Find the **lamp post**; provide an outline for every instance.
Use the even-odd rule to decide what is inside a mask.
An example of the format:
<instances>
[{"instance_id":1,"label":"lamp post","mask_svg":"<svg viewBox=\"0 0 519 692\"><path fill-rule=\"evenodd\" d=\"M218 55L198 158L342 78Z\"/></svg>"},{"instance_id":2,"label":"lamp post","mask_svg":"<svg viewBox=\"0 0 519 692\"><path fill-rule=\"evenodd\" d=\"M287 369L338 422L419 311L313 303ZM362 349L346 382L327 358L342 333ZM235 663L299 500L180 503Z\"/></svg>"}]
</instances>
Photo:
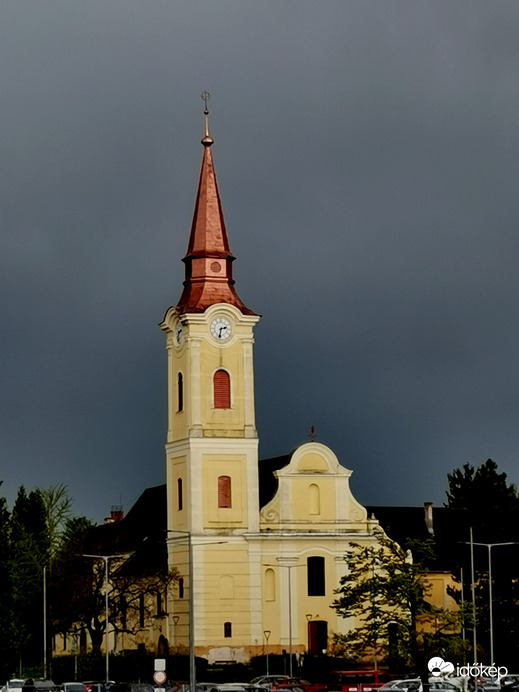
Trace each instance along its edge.
<instances>
[{"instance_id":1,"label":"lamp post","mask_svg":"<svg viewBox=\"0 0 519 692\"><path fill-rule=\"evenodd\" d=\"M492 586L492 573L491 554L491 550L493 547L509 545L518 545L517 542L486 543L475 542L471 541L471 545L486 546L488 551L488 563L489 569L488 573L489 589L489 623L490 645L490 661L491 665L494 665L494 656L493 633L493 609Z\"/></svg>"},{"instance_id":2,"label":"lamp post","mask_svg":"<svg viewBox=\"0 0 519 692\"><path fill-rule=\"evenodd\" d=\"M194 614L193 569L193 560L192 537L190 531L176 530L168 530L169 533L181 534L177 537L174 536L166 538L167 542L173 542L178 540L187 539L188 551L188 589L189 593L188 608L188 621L189 657L189 670L190 692L195 692L196 680L196 665L194 649Z\"/></svg>"},{"instance_id":3,"label":"lamp post","mask_svg":"<svg viewBox=\"0 0 519 692\"><path fill-rule=\"evenodd\" d=\"M173 629L175 645L177 644L177 637L176 628L180 619L178 615L173 615L172 618L174 629Z\"/></svg>"},{"instance_id":4,"label":"lamp post","mask_svg":"<svg viewBox=\"0 0 519 692\"><path fill-rule=\"evenodd\" d=\"M109 641L108 637L109 621L109 595L108 591L109 587L109 560L114 559L120 559L128 557L134 553L124 553L126 554L104 555L83 554L82 556L84 557L103 560L105 565L105 636L106 640L105 651L105 669L106 683L109 683Z\"/></svg>"},{"instance_id":5,"label":"lamp post","mask_svg":"<svg viewBox=\"0 0 519 692\"><path fill-rule=\"evenodd\" d=\"M268 645L268 641L271 634L271 630L264 630L263 634L264 634L265 639L266 643L265 649L266 657L266 674L268 677L269 673L269 660Z\"/></svg>"},{"instance_id":6,"label":"lamp post","mask_svg":"<svg viewBox=\"0 0 519 692\"><path fill-rule=\"evenodd\" d=\"M44 678L47 678L47 608L46 577L46 565L43 568L43 672Z\"/></svg>"},{"instance_id":7,"label":"lamp post","mask_svg":"<svg viewBox=\"0 0 519 692\"><path fill-rule=\"evenodd\" d=\"M309 654L312 647L311 648L312 641L311 643L310 625L313 615L310 613L305 614L305 615L308 624L307 625L307 651Z\"/></svg>"},{"instance_id":8,"label":"lamp post","mask_svg":"<svg viewBox=\"0 0 519 692\"><path fill-rule=\"evenodd\" d=\"M73 631L73 641L74 663L74 680L77 681L78 671L78 629L76 624Z\"/></svg>"},{"instance_id":9,"label":"lamp post","mask_svg":"<svg viewBox=\"0 0 519 692\"><path fill-rule=\"evenodd\" d=\"M304 564L296 564L290 565L265 563L264 566L276 567L283 568L288 570L288 602L289 646L289 673L291 678L293 675L292 648L292 609L291 586L291 569L299 567L304 567Z\"/></svg>"}]
</instances>

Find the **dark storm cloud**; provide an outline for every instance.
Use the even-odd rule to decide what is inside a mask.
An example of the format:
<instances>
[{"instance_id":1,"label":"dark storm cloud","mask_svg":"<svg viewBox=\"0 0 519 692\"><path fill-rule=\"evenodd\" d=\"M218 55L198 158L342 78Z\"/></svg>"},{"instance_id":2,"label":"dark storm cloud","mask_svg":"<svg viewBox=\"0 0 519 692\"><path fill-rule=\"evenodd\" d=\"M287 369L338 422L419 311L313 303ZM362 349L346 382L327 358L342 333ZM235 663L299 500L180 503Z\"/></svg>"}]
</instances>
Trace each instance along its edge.
<instances>
[{"instance_id":1,"label":"dark storm cloud","mask_svg":"<svg viewBox=\"0 0 519 692\"><path fill-rule=\"evenodd\" d=\"M0 23L2 118L0 174L2 235L0 251L2 396L1 487L12 499L18 486L68 484L78 511L100 520L120 500L128 508L143 488L164 480L165 358L158 322L180 295L185 250L201 157L201 90L209 89L215 162L241 298L264 316L256 330L256 405L262 455L282 454L307 439L310 425L354 473L352 487L361 501L373 504L443 502L446 472L468 461L477 465L490 455L517 482L518 352L517 221L519 8L512 2L326 2L96 2L4 4Z\"/></svg>"}]
</instances>

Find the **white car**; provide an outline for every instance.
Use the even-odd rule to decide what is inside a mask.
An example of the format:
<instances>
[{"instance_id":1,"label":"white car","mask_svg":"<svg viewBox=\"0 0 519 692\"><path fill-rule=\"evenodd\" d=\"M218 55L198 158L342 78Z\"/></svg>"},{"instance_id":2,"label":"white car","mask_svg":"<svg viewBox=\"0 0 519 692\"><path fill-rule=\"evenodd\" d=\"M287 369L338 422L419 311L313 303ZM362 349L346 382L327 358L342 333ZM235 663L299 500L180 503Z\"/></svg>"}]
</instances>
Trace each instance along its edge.
<instances>
[{"instance_id":1,"label":"white car","mask_svg":"<svg viewBox=\"0 0 519 692\"><path fill-rule=\"evenodd\" d=\"M87 688L85 684L78 682L67 682L61 684L60 689L64 692L87 692Z\"/></svg>"},{"instance_id":2,"label":"white car","mask_svg":"<svg viewBox=\"0 0 519 692\"><path fill-rule=\"evenodd\" d=\"M386 690L389 692L423 692L423 686L420 678L410 678L408 679L392 681L379 688L379 692ZM448 679L440 677L431 677L429 680L430 692L460 692L461 688L460 685Z\"/></svg>"},{"instance_id":3,"label":"white car","mask_svg":"<svg viewBox=\"0 0 519 692\"><path fill-rule=\"evenodd\" d=\"M0 692L21 692L23 684L25 683L25 679L12 679L7 681L5 685L2 687Z\"/></svg>"}]
</instances>

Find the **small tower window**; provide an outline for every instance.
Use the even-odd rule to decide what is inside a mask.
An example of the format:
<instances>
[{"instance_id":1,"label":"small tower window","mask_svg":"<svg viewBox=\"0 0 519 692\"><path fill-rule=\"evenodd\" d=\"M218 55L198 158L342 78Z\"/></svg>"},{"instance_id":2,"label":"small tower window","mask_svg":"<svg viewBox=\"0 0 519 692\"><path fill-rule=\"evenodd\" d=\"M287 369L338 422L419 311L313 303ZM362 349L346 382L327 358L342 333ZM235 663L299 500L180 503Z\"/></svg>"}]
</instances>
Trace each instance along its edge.
<instances>
[{"instance_id":1,"label":"small tower window","mask_svg":"<svg viewBox=\"0 0 519 692\"><path fill-rule=\"evenodd\" d=\"M232 623L230 622L225 622L224 625L224 637L227 638L231 638L232 636Z\"/></svg>"},{"instance_id":2,"label":"small tower window","mask_svg":"<svg viewBox=\"0 0 519 692\"><path fill-rule=\"evenodd\" d=\"M179 599L183 599L184 597L184 581L183 577L180 577L178 581L178 595Z\"/></svg>"},{"instance_id":3,"label":"small tower window","mask_svg":"<svg viewBox=\"0 0 519 692\"><path fill-rule=\"evenodd\" d=\"M181 372L179 372L177 378L177 394L178 398L177 403L177 411L179 412L183 411L183 376Z\"/></svg>"},{"instance_id":4,"label":"small tower window","mask_svg":"<svg viewBox=\"0 0 519 692\"><path fill-rule=\"evenodd\" d=\"M218 508L231 508L231 478L228 476L218 476Z\"/></svg>"},{"instance_id":5,"label":"small tower window","mask_svg":"<svg viewBox=\"0 0 519 692\"><path fill-rule=\"evenodd\" d=\"M230 402L230 377L228 372L224 370L217 370L214 375L213 380L213 394L214 408L223 409L228 409L231 407Z\"/></svg>"},{"instance_id":6,"label":"small tower window","mask_svg":"<svg viewBox=\"0 0 519 692\"><path fill-rule=\"evenodd\" d=\"M183 508L183 489L182 478L178 478L177 481L177 492L178 510L182 510Z\"/></svg>"}]
</instances>

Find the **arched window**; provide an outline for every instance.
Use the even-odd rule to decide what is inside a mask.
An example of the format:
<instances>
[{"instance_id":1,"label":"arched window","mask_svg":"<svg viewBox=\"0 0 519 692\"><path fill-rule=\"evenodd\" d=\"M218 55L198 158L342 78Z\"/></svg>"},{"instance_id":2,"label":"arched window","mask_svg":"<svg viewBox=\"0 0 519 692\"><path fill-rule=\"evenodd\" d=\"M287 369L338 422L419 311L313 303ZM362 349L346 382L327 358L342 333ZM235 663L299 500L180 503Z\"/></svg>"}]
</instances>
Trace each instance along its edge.
<instances>
[{"instance_id":1,"label":"arched window","mask_svg":"<svg viewBox=\"0 0 519 692\"><path fill-rule=\"evenodd\" d=\"M312 483L309 487L309 513L313 515L320 515L320 494L319 485Z\"/></svg>"},{"instance_id":2,"label":"arched window","mask_svg":"<svg viewBox=\"0 0 519 692\"><path fill-rule=\"evenodd\" d=\"M179 372L177 378L177 411L179 412L183 411L183 376L181 372Z\"/></svg>"},{"instance_id":3,"label":"arched window","mask_svg":"<svg viewBox=\"0 0 519 692\"><path fill-rule=\"evenodd\" d=\"M161 634L158 641L157 652L159 658L166 658L169 653L169 647L168 640Z\"/></svg>"},{"instance_id":4,"label":"arched window","mask_svg":"<svg viewBox=\"0 0 519 692\"><path fill-rule=\"evenodd\" d=\"M218 508L231 508L231 478L228 476L218 476Z\"/></svg>"},{"instance_id":5,"label":"arched window","mask_svg":"<svg viewBox=\"0 0 519 692\"><path fill-rule=\"evenodd\" d=\"M120 601L120 616L121 624L123 629L126 629L127 625L127 601L125 597L126 596L121 596Z\"/></svg>"},{"instance_id":6,"label":"arched window","mask_svg":"<svg viewBox=\"0 0 519 692\"><path fill-rule=\"evenodd\" d=\"M80 642L79 647L81 655L85 655L87 651L87 634L85 629L82 629L80 633L80 638L79 636Z\"/></svg>"},{"instance_id":7,"label":"arched window","mask_svg":"<svg viewBox=\"0 0 519 692\"><path fill-rule=\"evenodd\" d=\"M225 638L229 638L232 637L232 623L230 622L225 622L224 625L224 636Z\"/></svg>"},{"instance_id":8,"label":"arched window","mask_svg":"<svg viewBox=\"0 0 519 692\"><path fill-rule=\"evenodd\" d=\"M215 372L213 379L213 396L214 408L223 409L228 409L231 407L230 396L230 377L228 372L220 369Z\"/></svg>"},{"instance_id":9,"label":"arched window","mask_svg":"<svg viewBox=\"0 0 519 692\"><path fill-rule=\"evenodd\" d=\"M142 629L145 625L145 608L144 595L140 593L139 600L139 625Z\"/></svg>"},{"instance_id":10,"label":"arched window","mask_svg":"<svg viewBox=\"0 0 519 692\"><path fill-rule=\"evenodd\" d=\"M308 596L325 596L325 562L324 557L317 556L307 557L307 576Z\"/></svg>"},{"instance_id":11,"label":"arched window","mask_svg":"<svg viewBox=\"0 0 519 692\"><path fill-rule=\"evenodd\" d=\"M270 568L265 571L265 601L275 601L275 573L273 569Z\"/></svg>"},{"instance_id":12,"label":"arched window","mask_svg":"<svg viewBox=\"0 0 519 692\"><path fill-rule=\"evenodd\" d=\"M182 510L183 508L183 493L182 478L178 478L177 481L177 502L178 510Z\"/></svg>"}]
</instances>

